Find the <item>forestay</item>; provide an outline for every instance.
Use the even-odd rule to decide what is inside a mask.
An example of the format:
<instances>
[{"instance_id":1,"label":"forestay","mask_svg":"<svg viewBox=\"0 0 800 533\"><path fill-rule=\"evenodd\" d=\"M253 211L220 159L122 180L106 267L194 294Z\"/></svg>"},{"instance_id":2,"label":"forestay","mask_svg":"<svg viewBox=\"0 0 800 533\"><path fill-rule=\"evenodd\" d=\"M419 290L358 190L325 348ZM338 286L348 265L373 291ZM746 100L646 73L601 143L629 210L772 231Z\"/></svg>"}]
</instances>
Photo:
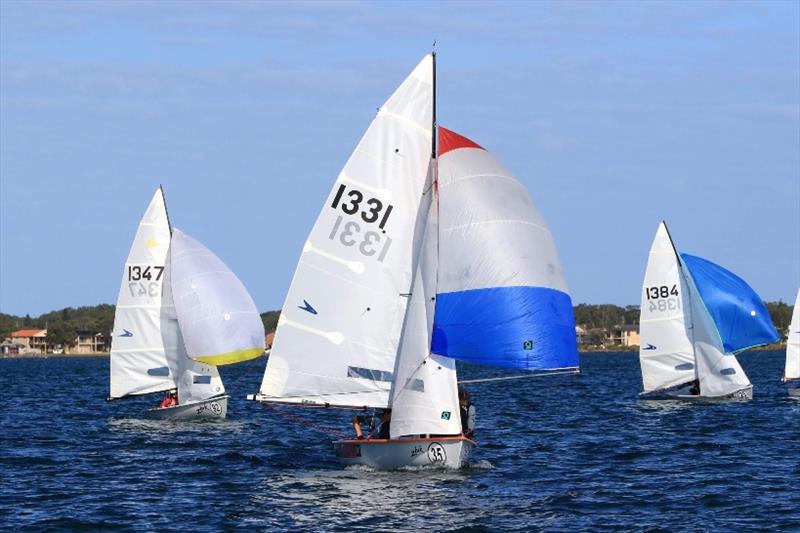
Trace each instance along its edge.
<instances>
[{"instance_id":1,"label":"forestay","mask_svg":"<svg viewBox=\"0 0 800 533\"><path fill-rule=\"evenodd\" d=\"M551 233L524 186L509 174L496 158L474 142L445 128L439 127L439 277L432 345L433 353L467 361L494 366L535 370L578 367L578 359L573 310L565 279Z\"/></svg>"},{"instance_id":2,"label":"forestay","mask_svg":"<svg viewBox=\"0 0 800 533\"><path fill-rule=\"evenodd\" d=\"M640 311L640 327L641 343L639 351L644 393L684 384L697 378L691 321L691 304L689 291L680 266L680 262L665 223L661 222L658 228L650 250L644 281Z\"/></svg>"},{"instance_id":3,"label":"forestay","mask_svg":"<svg viewBox=\"0 0 800 533\"><path fill-rule=\"evenodd\" d=\"M177 317L188 356L197 361L215 365L231 364L255 358L263 354L265 346L264 327L254 302L241 282L220 259L204 246L179 230L174 228L170 252L171 266L171 284Z\"/></svg>"},{"instance_id":4,"label":"forestay","mask_svg":"<svg viewBox=\"0 0 800 533\"><path fill-rule=\"evenodd\" d=\"M170 230L162 190L158 189L153 197L139 225L125 265L115 313L110 360L110 398L118 398L129 395L146 394L170 389L176 386L177 322L169 319L174 317L171 300L162 302L165 265L170 243Z\"/></svg>"},{"instance_id":5,"label":"forestay","mask_svg":"<svg viewBox=\"0 0 800 533\"><path fill-rule=\"evenodd\" d=\"M284 305L258 399L264 401L294 402L322 405L386 407L405 313L412 282L414 263L412 244L419 207L429 168L432 140L433 68L432 56L426 56L381 108L339 176L306 242Z\"/></svg>"},{"instance_id":6,"label":"forestay","mask_svg":"<svg viewBox=\"0 0 800 533\"><path fill-rule=\"evenodd\" d=\"M762 300L748 284L738 276L722 267L702 258L683 253L681 256L709 313L713 318L725 352L736 353L751 348L775 342L780 338L772 323L768 310Z\"/></svg>"},{"instance_id":7,"label":"forestay","mask_svg":"<svg viewBox=\"0 0 800 533\"><path fill-rule=\"evenodd\" d=\"M786 356L786 360L784 376L784 380L791 380L800 379L800 291L799 289L795 302L787 339Z\"/></svg>"}]
</instances>

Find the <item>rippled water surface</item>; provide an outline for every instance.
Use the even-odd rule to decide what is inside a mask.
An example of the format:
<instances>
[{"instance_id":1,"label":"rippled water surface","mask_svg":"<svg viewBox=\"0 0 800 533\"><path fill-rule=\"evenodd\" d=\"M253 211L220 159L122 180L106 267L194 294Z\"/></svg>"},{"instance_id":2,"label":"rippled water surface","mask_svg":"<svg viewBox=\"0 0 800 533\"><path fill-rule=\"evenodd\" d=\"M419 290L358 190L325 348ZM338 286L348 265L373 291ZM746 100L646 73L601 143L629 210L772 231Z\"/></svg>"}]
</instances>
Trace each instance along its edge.
<instances>
[{"instance_id":1,"label":"rippled water surface","mask_svg":"<svg viewBox=\"0 0 800 533\"><path fill-rule=\"evenodd\" d=\"M719 530L752 529L800 530L800 401L788 398L779 382L784 352L752 352L739 357L754 386L756 398L752 402L703 404L639 400L640 376L636 354L591 354L582 356L583 375L550 377L470 386L478 409L478 447L469 468L458 471L415 471L381 472L341 467L335 462L329 440L336 431L347 432L349 412L292 410L295 419L242 398L258 389L265 359L221 369L231 398L228 421L214 423L145 421L139 416L159 398L107 402L108 358L0 359L3 390L1 452L0 521L5 529L32 531L51 529L111 528L121 530L356 530L512 531L541 530ZM495 375L495 371L469 366L460 375L465 379Z\"/></svg>"}]
</instances>

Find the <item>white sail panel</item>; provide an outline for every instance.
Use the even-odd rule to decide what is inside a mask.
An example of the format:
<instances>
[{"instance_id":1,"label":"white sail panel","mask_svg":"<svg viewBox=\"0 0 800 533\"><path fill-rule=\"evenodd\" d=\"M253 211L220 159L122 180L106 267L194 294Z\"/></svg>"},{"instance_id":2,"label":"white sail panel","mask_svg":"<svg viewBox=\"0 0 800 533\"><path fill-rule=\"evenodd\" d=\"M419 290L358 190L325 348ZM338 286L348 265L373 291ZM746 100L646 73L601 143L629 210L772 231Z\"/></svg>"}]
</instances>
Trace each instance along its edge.
<instances>
[{"instance_id":1,"label":"white sail panel","mask_svg":"<svg viewBox=\"0 0 800 533\"><path fill-rule=\"evenodd\" d=\"M750 382L735 356L724 352L721 339L713 320L705 306L695 285L692 277L685 263L681 263L681 269L686 280L690 297L695 356L701 396L711 398L728 396L750 386Z\"/></svg>"},{"instance_id":2,"label":"white sail panel","mask_svg":"<svg viewBox=\"0 0 800 533\"><path fill-rule=\"evenodd\" d=\"M162 303L165 267L170 241L170 231L162 190L158 189L154 195L140 223L125 265L116 308L110 359L110 397L119 398L127 395L157 392L176 387L176 372L174 358L177 348L177 323L168 319L172 302Z\"/></svg>"},{"instance_id":3,"label":"white sail panel","mask_svg":"<svg viewBox=\"0 0 800 533\"><path fill-rule=\"evenodd\" d=\"M170 250L171 268L171 285L176 312L188 356L194 360L214 365L229 364L248 360L262 355L265 347L264 329L260 316L252 299L242 283L219 258L204 246L179 230L174 228Z\"/></svg>"},{"instance_id":4,"label":"white sail panel","mask_svg":"<svg viewBox=\"0 0 800 533\"><path fill-rule=\"evenodd\" d=\"M167 254L163 280L162 319L165 326L161 331L168 332L169 336L168 345L176 347L167 353L168 364L173 371L179 404L205 400L225 393L225 389L220 376L217 367L196 361L188 357L183 333L174 301L173 293L175 284L173 280L174 270L172 253ZM170 244L170 250L174 244L174 240Z\"/></svg>"},{"instance_id":5,"label":"white sail panel","mask_svg":"<svg viewBox=\"0 0 800 533\"><path fill-rule=\"evenodd\" d=\"M691 330L691 308L689 297L677 254L664 222L659 225L650 250L643 286L640 313L640 325L641 345L639 351L644 393L687 383L697 378L697 372Z\"/></svg>"},{"instance_id":6,"label":"white sail panel","mask_svg":"<svg viewBox=\"0 0 800 533\"><path fill-rule=\"evenodd\" d=\"M202 401L225 394L225 388L216 366L201 363L189 358L184 346L179 344L177 363L178 369L177 391L179 404ZM178 338L183 342L186 338Z\"/></svg>"},{"instance_id":7,"label":"white sail panel","mask_svg":"<svg viewBox=\"0 0 800 533\"><path fill-rule=\"evenodd\" d=\"M421 253L410 300L394 374L394 385L391 396L392 416L390 430L391 438L422 434L453 435L461 433L455 361L450 358L430 354L430 346L435 308L437 256L437 207L428 194L420 213L428 212L427 223L418 225L424 227L424 234L414 241L421 243Z\"/></svg>"},{"instance_id":8,"label":"white sail panel","mask_svg":"<svg viewBox=\"0 0 800 533\"><path fill-rule=\"evenodd\" d=\"M784 379L789 380L800 379L800 291L799 289L795 302L787 339L786 356Z\"/></svg>"},{"instance_id":9,"label":"white sail panel","mask_svg":"<svg viewBox=\"0 0 800 533\"><path fill-rule=\"evenodd\" d=\"M420 202L428 173L432 141L433 67L432 56L426 56L379 111L340 174L306 242L282 311L259 397L263 400L362 407L384 407L388 405L388 395L413 273L412 241Z\"/></svg>"}]
</instances>

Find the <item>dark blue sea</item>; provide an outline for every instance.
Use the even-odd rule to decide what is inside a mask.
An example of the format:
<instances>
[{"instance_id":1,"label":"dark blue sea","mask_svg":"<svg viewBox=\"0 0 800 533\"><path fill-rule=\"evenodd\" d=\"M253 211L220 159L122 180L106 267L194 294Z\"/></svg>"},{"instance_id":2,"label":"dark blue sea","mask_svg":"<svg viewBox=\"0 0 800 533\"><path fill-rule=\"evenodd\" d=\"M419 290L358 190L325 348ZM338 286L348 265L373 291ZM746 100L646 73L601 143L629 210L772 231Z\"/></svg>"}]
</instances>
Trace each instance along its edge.
<instances>
[{"instance_id":1,"label":"dark blue sea","mask_svg":"<svg viewBox=\"0 0 800 533\"><path fill-rule=\"evenodd\" d=\"M347 432L350 412L293 410L290 417L244 400L245 394L258 391L265 359L221 369L231 400L227 422L149 422L139 417L160 398L108 402L108 358L0 359L2 402L0 521L4 530L29 531L104 529L126 531L395 531L562 531L593 530L665 531L800 530L800 401L789 399L780 383L784 352L751 352L739 357L755 388L754 402L705 404L639 400L640 376L636 354L583 354L581 376L555 376L470 386L478 411L477 447L470 467L456 472L423 470L386 472L342 468L334 459L329 439L336 432ZM460 375L465 379L499 375L496 371L467 366Z\"/></svg>"}]
</instances>

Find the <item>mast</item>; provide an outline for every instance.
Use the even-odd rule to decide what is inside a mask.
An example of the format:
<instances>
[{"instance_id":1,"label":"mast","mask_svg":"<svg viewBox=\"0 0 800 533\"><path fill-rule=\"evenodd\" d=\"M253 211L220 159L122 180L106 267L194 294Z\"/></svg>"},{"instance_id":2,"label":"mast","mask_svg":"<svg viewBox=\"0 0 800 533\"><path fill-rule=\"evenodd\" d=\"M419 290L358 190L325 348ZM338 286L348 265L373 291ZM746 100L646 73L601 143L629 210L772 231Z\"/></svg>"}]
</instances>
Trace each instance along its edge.
<instances>
[{"instance_id":1,"label":"mast","mask_svg":"<svg viewBox=\"0 0 800 533\"><path fill-rule=\"evenodd\" d=\"M671 234L665 221L663 220L662 219L662 224L664 225L667 235L671 244L677 260L679 266L682 266L682 262L679 254L673 240L671 236Z\"/></svg>"},{"instance_id":2,"label":"mast","mask_svg":"<svg viewBox=\"0 0 800 533\"><path fill-rule=\"evenodd\" d=\"M436 54L435 49L432 52L432 65L433 73L432 78L433 82L432 97L433 102L432 111L432 143L431 158L436 161L437 157L437 133L436 128L437 124L436 111ZM434 42L434 48L435 46L435 40Z\"/></svg>"},{"instance_id":3,"label":"mast","mask_svg":"<svg viewBox=\"0 0 800 533\"><path fill-rule=\"evenodd\" d=\"M163 188L163 187L160 183L159 188L160 192L161 190L162 199L164 204L164 208L167 220L168 226L170 233L170 237L172 234L173 230L169 216L167 207L166 203L165 194Z\"/></svg>"}]
</instances>

